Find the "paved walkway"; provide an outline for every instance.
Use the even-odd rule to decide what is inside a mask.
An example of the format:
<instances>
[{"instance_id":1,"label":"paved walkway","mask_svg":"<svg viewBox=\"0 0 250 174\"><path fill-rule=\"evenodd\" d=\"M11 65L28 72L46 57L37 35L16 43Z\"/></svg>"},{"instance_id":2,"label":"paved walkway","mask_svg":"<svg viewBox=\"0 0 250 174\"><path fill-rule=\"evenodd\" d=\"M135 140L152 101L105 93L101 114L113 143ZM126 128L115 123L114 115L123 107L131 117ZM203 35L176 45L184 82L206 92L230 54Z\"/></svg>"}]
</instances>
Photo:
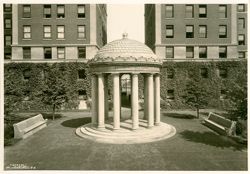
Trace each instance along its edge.
<instances>
[{"instance_id":1,"label":"paved walkway","mask_svg":"<svg viewBox=\"0 0 250 174\"><path fill-rule=\"evenodd\" d=\"M9 169L14 166L20 166L24 168L34 168L40 170L107 170L247 170L247 150L242 146L237 144L225 137L216 134L206 127L201 124L199 119L188 119L169 117L171 115L163 113L161 118L163 122L173 125L177 131L176 135L168 139L162 141L151 143L139 144L119 145L95 143L90 140L78 137L75 133L76 128L91 121L89 112L74 112L76 113L65 112L63 117L50 123L47 127L28 138L19 142L13 146L5 148L5 169Z\"/></svg>"}]
</instances>

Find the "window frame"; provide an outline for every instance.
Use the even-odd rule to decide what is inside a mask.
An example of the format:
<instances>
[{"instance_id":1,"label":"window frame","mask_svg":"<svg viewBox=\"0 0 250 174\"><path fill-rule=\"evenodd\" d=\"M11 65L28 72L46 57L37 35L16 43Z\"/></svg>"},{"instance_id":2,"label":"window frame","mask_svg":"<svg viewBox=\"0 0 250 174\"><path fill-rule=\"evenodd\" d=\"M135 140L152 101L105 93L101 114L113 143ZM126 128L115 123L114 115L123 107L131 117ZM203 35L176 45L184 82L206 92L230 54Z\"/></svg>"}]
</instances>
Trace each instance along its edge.
<instances>
[{"instance_id":1,"label":"window frame","mask_svg":"<svg viewBox=\"0 0 250 174\"><path fill-rule=\"evenodd\" d=\"M12 4L3 4L4 6L4 12L12 12ZM11 5L9 7L6 5Z\"/></svg>"},{"instance_id":2,"label":"window frame","mask_svg":"<svg viewBox=\"0 0 250 174\"><path fill-rule=\"evenodd\" d=\"M246 21L245 18L241 17L239 17L238 20L238 26L243 29L245 29L246 25ZM241 21L242 21L242 22L241 23Z\"/></svg>"},{"instance_id":3,"label":"window frame","mask_svg":"<svg viewBox=\"0 0 250 174\"><path fill-rule=\"evenodd\" d=\"M23 11L22 17L25 18L31 18L31 5L26 4L22 6L22 11L23 9L22 13ZM27 11L25 11L25 8L29 8L29 10Z\"/></svg>"},{"instance_id":4,"label":"window frame","mask_svg":"<svg viewBox=\"0 0 250 174\"><path fill-rule=\"evenodd\" d=\"M47 18L45 19L50 18L52 17L51 9L51 5L50 4L46 4L44 5L43 6L43 18ZM49 13L46 12L46 9L49 9ZM47 7L46 8L46 6L47 6ZM47 15L48 15L48 16L47 17Z\"/></svg>"},{"instance_id":5,"label":"window frame","mask_svg":"<svg viewBox=\"0 0 250 174\"><path fill-rule=\"evenodd\" d=\"M194 38L194 25L186 25L186 38ZM188 30L189 27L192 31L191 32L189 31Z\"/></svg>"},{"instance_id":6,"label":"window frame","mask_svg":"<svg viewBox=\"0 0 250 174\"><path fill-rule=\"evenodd\" d=\"M223 18L221 19L226 18L227 18L227 5L226 4L223 4L219 5L219 11L218 9L219 13L218 11L219 17L219 18ZM224 10L220 9L223 7L226 9Z\"/></svg>"},{"instance_id":7,"label":"window frame","mask_svg":"<svg viewBox=\"0 0 250 174\"><path fill-rule=\"evenodd\" d=\"M245 35L243 34L239 34L238 37L238 45L245 45ZM240 39L241 35L243 39L242 40Z\"/></svg>"},{"instance_id":8,"label":"window frame","mask_svg":"<svg viewBox=\"0 0 250 174\"><path fill-rule=\"evenodd\" d=\"M44 59L52 59L52 48L50 47L45 47L43 48L44 52ZM50 55L50 57L46 57L47 52L46 54L46 50L47 48L49 52L50 50L50 54L47 54Z\"/></svg>"},{"instance_id":9,"label":"window frame","mask_svg":"<svg viewBox=\"0 0 250 174\"><path fill-rule=\"evenodd\" d=\"M166 4L165 7L165 17L168 18L174 18L174 5L172 4ZM171 7L171 11L170 9L167 9L167 7Z\"/></svg>"},{"instance_id":10,"label":"window frame","mask_svg":"<svg viewBox=\"0 0 250 174\"><path fill-rule=\"evenodd\" d=\"M78 78L79 80L83 80L87 78L85 69L79 69L78 72Z\"/></svg>"},{"instance_id":11,"label":"window frame","mask_svg":"<svg viewBox=\"0 0 250 174\"><path fill-rule=\"evenodd\" d=\"M31 59L31 47L23 47L23 59L27 60L28 58L28 60Z\"/></svg>"},{"instance_id":12,"label":"window frame","mask_svg":"<svg viewBox=\"0 0 250 174\"><path fill-rule=\"evenodd\" d=\"M65 26L63 25L57 25L57 39L65 39ZM61 32L60 29L63 29Z\"/></svg>"},{"instance_id":13,"label":"window frame","mask_svg":"<svg viewBox=\"0 0 250 174\"><path fill-rule=\"evenodd\" d=\"M65 47L57 47L57 59L65 59ZM61 58L60 55L63 55ZM61 51L63 52L60 52Z\"/></svg>"},{"instance_id":14,"label":"window frame","mask_svg":"<svg viewBox=\"0 0 250 174\"><path fill-rule=\"evenodd\" d=\"M238 56L239 59L243 59L246 58L246 52L242 51L238 51ZM239 56L242 52L243 54L242 55L244 56L240 57L242 56Z\"/></svg>"},{"instance_id":15,"label":"window frame","mask_svg":"<svg viewBox=\"0 0 250 174\"><path fill-rule=\"evenodd\" d=\"M78 25L77 28L77 35L78 39L86 39L86 25ZM85 30L82 32L80 32L80 27L81 27ZM83 36L85 37L80 37L81 34L85 35Z\"/></svg>"},{"instance_id":16,"label":"window frame","mask_svg":"<svg viewBox=\"0 0 250 174\"><path fill-rule=\"evenodd\" d=\"M246 8L245 9L245 4L238 4L237 7L237 12L245 12ZM242 8L238 8L242 6L244 8L240 9Z\"/></svg>"},{"instance_id":17,"label":"window frame","mask_svg":"<svg viewBox=\"0 0 250 174\"><path fill-rule=\"evenodd\" d=\"M77 7L77 12L78 18L86 18L86 8L85 4L78 4ZM80 7L83 7L84 11L83 13L78 12L80 11Z\"/></svg>"},{"instance_id":18,"label":"window frame","mask_svg":"<svg viewBox=\"0 0 250 174\"><path fill-rule=\"evenodd\" d=\"M169 38L174 38L174 25L166 25L166 36L164 37ZM168 31L172 33L171 35L168 35Z\"/></svg>"},{"instance_id":19,"label":"window frame","mask_svg":"<svg viewBox=\"0 0 250 174\"><path fill-rule=\"evenodd\" d=\"M199 18L207 18L207 5L202 4L204 5L199 5L199 10L198 8L199 12L198 10L199 14ZM201 13L201 9L205 8L203 9L205 9L205 13Z\"/></svg>"},{"instance_id":20,"label":"window frame","mask_svg":"<svg viewBox=\"0 0 250 174\"><path fill-rule=\"evenodd\" d=\"M86 47L78 47L78 59L86 59ZM82 55L83 53L84 57L79 56ZM82 51L84 52L81 52Z\"/></svg>"},{"instance_id":21,"label":"window frame","mask_svg":"<svg viewBox=\"0 0 250 174\"><path fill-rule=\"evenodd\" d=\"M219 25L219 38L227 38L227 25ZM226 30L223 32L221 32L222 27Z\"/></svg>"},{"instance_id":22,"label":"window frame","mask_svg":"<svg viewBox=\"0 0 250 174\"><path fill-rule=\"evenodd\" d=\"M207 25L199 25L199 38L207 38ZM202 28L206 29L204 30L205 32L204 33L202 32L201 31Z\"/></svg>"},{"instance_id":23,"label":"window frame","mask_svg":"<svg viewBox=\"0 0 250 174\"><path fill-rule=\"evenodd\" d=\"M4 21L4 28L7 29L12 29L12 19L10 18L5 18ZM7 22L8 21L10 22Z\"/></svg>"},{"instance_id":24,"label":"window frame","mask_svg":"<svg viewBox=\"0 0 250 174\"><path fill-rule=\"evenodd\" d=\"M185 7L185 18L194 18L194 5L187 4ZM192 7L191 11L189 8L188 10L188 7ZM190 16L190 14L191 14L191 15Z\"/></svg>"},{"instance_id":25,"label":"window frame","mask_svg":"<svg viewBox=\"0 0 250 174\"><path fill-rule=\"evenodd\" d=\"M12 35L4 35L4 46L8 46L7 47L12 45ZM7 39L8 36L10 39ZM8 41L9 44L7 44Z\"/></svg>"},{"instance_id":26,"label":"window frame","mask_svg":"<svg viewBox=\"0 0 250 174\"><path fill-rule=\"evenodd\" d=\"M64 19L65 17L65 5L59 4L61 5L57 5L57 9L56 14L57 12L57 18L60 19ZM63 9L63 12L59 12L60 8Z\"/></svg>"},{"instance_id":27,"label":"window frame","mask_svg":"<svg viewBox=\"0 0 250 174\"><path fill-rule=\"evenodd\" d=\"M199 49L199 58L204 59L208 58L207 57L207 46L200 46ZM203 54L201 50L202 49L206 50L205 51Z\"/></svg>"},{"instance_id":28,"label":"window frame","mask_svg":"<svg viewBox=\"0 0 250 174\"><path fill-rule=\"evenodd\" d=\"M227 58L227 46L219 46L219 58L223 58L221 59L226 58ZM223 49L223 53L222 51Z\"/></svg>"},{"instance_id":29,"label":"window frame","mask_svg":"<svg viewBox=\"0 0 250 174\"><path fill-rule=\"evenodd\" d=\"M226 68L218 68L218 76L223 79L226 79L228 76L228 69Z\"/></svg>"},{"instance_id":30,"label":"window frame","mask_svg":"<svg viewBox=\"0 0 250 174\"><path fill-rule=\"evenodd\" d=\"M166 99L169 100L175 100L175 93L174 89L169 89L168 88L167 93ZM170 93L170 91L171 91L171 92Z\"/></svg>"},{"instance_id":31,"label":"window frame","mask_svg":"<svg viewBox=\"0 0 250 174\"><path fill-rule=\"evenodd\" d=\"M23 39L31 39L32 38L31 27L30 25L23 25ZM26 32L25 29L26 27L28 29L29 27L29 32ZM25 34L29 34L29 37L26 37Z\"/></svg>"},{"instance_id":32,"label":"window frame","mask_svg":"<svg viewBox=\"0 0 250 174\"><path fill-rule=\"evenodd\" d=\"M46 39L51 39L52 37L52 26L50 25L44 25L43 28L43 38ZM50 30L48 31L46 31L46 28ZM47 33L49 35L47 38Z\"/></svg>"},{"instance_id":33,"label":"window frame","mask_svg":"<svg viewBox=\"0 0 250 174\"><path fill-rule=\"evenodd\" d=\"M194 46L186 46L186 58L194 58ZM192 56L187 56L190 54L192 54ZM190 52L189 49L193 50Z\"/></svg>"},{"instance_id":34,"label":"window frame","mask_svg":"<svg viewBox=\"0 0 250 174\"><path fill-rule=\"evenodd\" d=\"M172 46L166 46L165 49L166 49L165 53L166 55L165 56L166 59L173 58L174 58L174 47ZM169 54L166 53L168 53L168 48L170 50L171 48L172 52L171 50L171 55ZM169 56L168 57L168 55L169 55Z\"/></svg>"}]
</instances>

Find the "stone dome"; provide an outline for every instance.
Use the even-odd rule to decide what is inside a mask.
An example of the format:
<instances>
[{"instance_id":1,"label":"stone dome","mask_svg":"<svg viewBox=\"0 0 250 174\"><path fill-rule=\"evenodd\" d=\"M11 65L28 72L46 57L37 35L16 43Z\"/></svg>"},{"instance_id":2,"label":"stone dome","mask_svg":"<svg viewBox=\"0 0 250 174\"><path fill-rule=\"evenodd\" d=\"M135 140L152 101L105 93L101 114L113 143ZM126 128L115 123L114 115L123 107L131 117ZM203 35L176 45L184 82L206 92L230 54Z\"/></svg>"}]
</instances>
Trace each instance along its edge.
<instances>
[{"instance_id":1,"label":"stone dome","mask_svg":"<svg viewBox=\"0 0 250 174\"><path fill-rule=\"evenodd\" d=\"M161 59L157 58L157 57L149 47L142 43L135 40L129 39L128 39L126 34L123 34L123 38L118 40L113 41L107 44L98 51L94 58L90 60L90 63L112 62L115 63L122 62L126 63L127 62L136 62L140 63L144 62L153 63L162 63Z\"/></svg>"}]
</instances>

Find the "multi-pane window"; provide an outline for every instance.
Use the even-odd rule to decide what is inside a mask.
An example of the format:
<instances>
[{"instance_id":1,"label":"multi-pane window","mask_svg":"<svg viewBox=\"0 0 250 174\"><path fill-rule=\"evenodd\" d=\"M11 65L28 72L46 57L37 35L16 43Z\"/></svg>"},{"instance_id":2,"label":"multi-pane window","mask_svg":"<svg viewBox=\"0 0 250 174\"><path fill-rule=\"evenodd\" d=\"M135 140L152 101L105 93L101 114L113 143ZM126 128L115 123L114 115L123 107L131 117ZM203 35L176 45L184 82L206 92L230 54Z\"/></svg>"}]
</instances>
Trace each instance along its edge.
<instances>
[{"instance_id":1,"label":"multi-pane window","mask_svg":"<svg viewBox=\"0 0 250 174\"><path fill-rule=\"evenodd\" d=\"M245 27L245 18L239 18L238 20L238 24L239 28L244 29Z\"/></svg>"},{"instance_id":2,"label":"multi-pane window","mask_svg":"<svg viewBox=\"0 0 250 174\"><path fill-rule=\"evenodd\" d=\"M243 34L239 34L241 35L238 35L238 45L245 45L245 36Z\"/></svg>"},{"instance_id":3,"label":"multi-pane window","mask_svg":"<svg viewBox=\"0 0 250 174\"><path fill-rule=\"evenodd\" d=\"M12 42L12 37L9 35L5 35L5 46L10 46Z\"/></svg>"},{"instance_id":4,"label":"multi-pane window","mask_svg":"<svg viewBox=\"0 0 250 174\"><path fill-rule=\"evenodd\" d=\"M225 25L219 25L219 38L227 38L227 26Z\"/></svg>"},{"instance_id":5,"label":"multi-pane window","mask_svg":"<svg viewBox=\"0 0 250 174\"><path fill-rule=\"evenodd\" d=\"M57 5L57 18L65 18L65 9L64 5Z\"/></svg>"},{"instance_id":6,"label":"multi-pane window","mask_svg":"<svg viewBox=\"0 0 250 174\"><path fill-rule=\"evenodd\" d=\"M82 39L86 37L85 32L85 25L79 25L78 28L78 38Z\"/></svg>"},{"instance_id":7,"label":"multi-pane window","mask_svg":"<svg viewBox=\"0 0 250 174\"><path fill-rule=\"evenodd\" d=\"M238 51L238 58L245 58L245 52L240 51L239 53Z\"/></svg>"},{"instance_id":8,"label":"multi-pane window","mask_svg":"<svg viewBox=\"0 0 250 174\"><path fill-rule=\"evenodd\" d=\"M166 38L173 38L174 36L174 26L172 25L166 25Z\"/></svg>"},{"instance_id":9,"label":"multi-pane window","mask_svg":"<svg viewBox=\"0 0 250 174\"><path fill-rule=\"evenodd\" d=\"M186 9L185 16L187 18L193 18L194 16L194 6L192 5L186 5Z\"/></svg>"},{"instance_id":10,"label":"multi-pane window","mask_svg":"<svg viewBox=\"0 0 250 174\"><path fill-rule=\"evenodd\" d=\"M86 47L78 47L78 58L86 58Z\"/></svg>"},{"instance_id":11,"label":"multi-pane window","mask_svg":"<svg viewBox=\"0 0 250 174\"><path fill-rule=\"evenodd\" d=\"M187 46L186 49L186 58L194 58L194 47L192 46Z\"/></svg>"},{"instance_id":12,"label":"multi-pane window","mask_svg":"<svg viewBox=\"0 0 250 174\"><path fill-rule=\"evenodd\" d=\"M199 58L207 58L207 47L203 46L199 47Z\"/></svg>"},{"instance_id":13,"label":"multi-pane window","mask_svg":"<svg viewBox=\"0 0 250 174\"><path fill-rule=\"evenodd\" d=\"M227 93L225 89L221 89L220 94L220 100L223 100L227 98Z\"/></svg>"},{"instance_id":14,"label":"multi-pane window","mask_svg":"<svg viewBox=\"0 0 250 174\"><path fill-rule=\"evenodd\" d=\"M78 93L78 99L81 100L86 100L87 99L87 95L86 90L79 90Z\"/></svg>"},{"instance_id":15,"label":"multi-pane window","mask_svg":"<svg viewBox=\"0 0 250 174\"><path fill-rule=\"evenodd\" d=\"M174 77L174 70L172 69L167 69L167 78L169 79L173 79Z\"/></svg>"},{"instance_id":16,"label":"multi-pane window","mask_svg":"<svg viewBox=\"0 0 250 174\"><path fill-rule=\"evenodd\" d=\"M60 39L64 39L65 36L64 35L65 31L65 27L63 26L57 26L57 38Z\"/></svg>"},{"instance_id":17,"label":"multi-pane window","mask_svg":"<svg viewBox=\"0 0 250 174\"><path fill-rule=\"evenodd\" d=\"M174 58L174 47L170 46L167 46L166 49L166 58Z\"/></svg>"},{"instance_id":18,"label":"multi-pane window","mask_svg":"<svg viewBox=\"0 0 250 174\"><path fill-rule=\"evenodd\" d=\"M201 68L200 71L201 77L204 78L208 78L208 69L206 68Z\"/></svg>"},{"instance_id":19,"label":"multi-pane window","mask_svg":"<svg viewBox=\"0 0 250 174\"><path fill-rule=\"evenodd\" d=\"M85 5L79 5L77 6L78 8L78 18L85 18Z\"/></svg>"},{"instance_id":20,"label":"multi-pane window","mask_svg":"<svg viewBox=\"0 0 250 174\"><path fill-rule=\"evenodd\" d=\"M4 4L4 11L7 12L11 12L12 10L12 5L10 4Z\"/></svg>"},{"instance_id":21,"label":"multi-pane window","mask_svg":"<svg viewBox=\"0 0 250 174\"><path fill-rule=\"evenodd\" d=\"M57 58L60 59L65 59L65 47L57 47Z\"/></svg>"},{"instance_id":22,"label":"multi-pane window","mask_svg":"<svg viewBox=\"0 0 250 174\"><path fill-rule=\"evenodd\" d=\"M51 5L44 5L44 13L43 17L46 18L51 18Z\"/></svg>"},{"instance_id":23,"label":"multi-pane window","mask_svg":"<svg viewBox=\"0 0 250 174\"><path fill-rule=\"evenodd\" d=\"M219 18L227 18L227 5L219 5Z\"/></svg>"},{"instance_id":24,"label":"multi-pane window","mask_svg":"<svg viewBox=\"0 0 250 174\"><path fill-rule=\"evenodd\" d=\"M23 47L23 59L31 59L31 48L29 47Z\"/></svg>"},{"instance_id":25,"label":"multi-pane window","mask_svg":"<svg viewBox=\"0 0 250 174\"><path fill-rule=\"evenodd\" d=\"M219 77L222 78L227 78L228 74L227 69L225 68L220 68L218 69L219 73Z\"/></svg>"},{"instance_id":26,"label":"multi-pane window","mask_svg":"<svg viewBox=\"0 0 250 174\"><path fill-rule=\"evenodd\" d=\"M186 28L186 38L193 38L194 36L194 29L193 25L187 25Z\"/></svg>"},{"instance_id":27,"label":"multi-pane window","mask_svg":"<svg viewBox=\"0 0 250 174\"><path fill-rule=\"evenodd\" d=\"M51 26L45 26L43 27L44 31L44 38L51 38Z\"/></svg>"},{"instance_id":28,"label":"multi-pane window","mask_svg":"<svg viewBox=\"0 0 250 174\"><path fill-rule=\"evenodd\" d=\"M47 59L51 59L52 57L52 51L51 47L44 47L44 58Z\"/></svg>"},{"instance_id":29,"label":"multi-pane window","mask_svg":"<svg viewBox=\"0 0 250 174\"><path fill-rule=\"evenodd\" d=\"M23 5L23 18L30 18L31 16L31 5Z\"/></svg>"},{"instance_id":30,"label":"multi-pane window","mask_svg":"<svg viewBox=\"0 0 250 174\"><path fill-rule=\"evenodd\" d=\"M199 37L202 38L207 38L207 26L205 25L200 25L199 28Z\"/></svg>"},{"instance_id":31,"label":"multi-pane window","mask_svg":"<svg viewBox=\"0 0 250 174\"><path fill-rule=\"evenodd\" d=\"M24 26L23 27L23 38L26 39L30 39L31 37L31 26L26 25Z\"/></svg>"},{"instance_id":32,"label":"multi-pane window","mask_svg":"<svg viewBox=\"0 0 250 174\"><path fill-rule=\"evenodd\" d=\"M219 49L219 58L227 58L227 47L225 46L220 46Z\"/></svg>"},{"instance_id":33,"label":"multi-pane window","mask_svg":"<svg viewBox=\"0 0 250 174\"><path fill-rule=\"evenodd\" d=\"M86 79L86 73L84 69L80 69L82 70L78 70L78 79Z\"/></svg>"},{"instance_id":34,"label":"multi-pane window","mask_svg":"<svg viewBox=\"0 0 250 174\"><path fill-rule=\"evenodd\" d=\"M174 90L172 88L171 90L167 90L167 99L170 100L174 100L175 96L174 95Z\"/></svg>"},{"instance_id":35,"label":"multi-pane window","mask_svg":"<svg viewBox=\"0 0 250 174\"><path fill-rule=\"evenodd\" d=\"M207 5L199 5L199 18L206 18L207 16Z\"/></svg>"},{"instance_id":36,"label":"multi-pane window","mask_svg":"<svg viewBox=\"0 0 250 174\"><path fill-rule=\"evenodd\" d=\"M166 12L166 18L173 18L174 16L174 6L172 5L167 5L165 6Z\"/></svg>"},{"instance_id":37,"label":"multi-pane window","mask_svg":"<svg viewBox=\"0 0 250 174\"><path fill-rule=\"evenodd\" d=\"M11 19L6 18L4 21L5 30L6 29L11 29L12 27L11 23Z\"/></svg>"},{"instance_id":38,"label":"multi-pane window","mask_svg":"<svg viewBox=\"0 0 250 174\"><path fill-rule=\"evenodd\" d=\"M238 9L238 12L245 12L245 4L238 4L238 8L237 6Z\"/></svg>"}]
</instances>

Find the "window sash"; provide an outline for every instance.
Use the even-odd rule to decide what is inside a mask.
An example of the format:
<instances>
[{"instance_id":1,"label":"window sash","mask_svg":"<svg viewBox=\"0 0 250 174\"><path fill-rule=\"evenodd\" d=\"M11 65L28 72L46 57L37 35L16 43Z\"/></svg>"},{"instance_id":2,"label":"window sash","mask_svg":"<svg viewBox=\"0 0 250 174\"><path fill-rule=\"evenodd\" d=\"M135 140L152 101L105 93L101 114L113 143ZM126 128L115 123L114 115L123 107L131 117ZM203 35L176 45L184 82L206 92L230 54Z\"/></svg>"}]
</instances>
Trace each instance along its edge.
<instances>
[{"instance_id":1,"label":"window sash","mask_svg":"<svg viewBox=\"0 0 250 174\"><path fill-rule=\"evenodd\" d=\"M84 47L78 47L78 58L86 58L86 48Z\"/></svg>"},{"instance_id":2,"label":"window sash","mask_svg":"<svg viewBox=\"0 0 250 174\"><path fill-rule=\"evenodd\" d=\"M244 18L240 18L239 17L238 22L239 27L244 29L245 27L245 19Z\"/></svg>"},{"instance_id":3,"label":"window sash","mask_svg":"<svg viewBox=\"0 0 250 174\"><path fill-rule=\"evenodd\" d=\"M205 47L199 47L199 58L207 58L207 48Z\"/></svg>"},{"instance_id":4,"label":"window sash","mask_svg":"<svg viewBox=\"0 0 250 174\"><path fill-rule=\"evenodd\" d=\"M238 12L244 12L245 10L245 5L243 4L238 4L237 8L238 6Z\"/></svg>"},{"instance_id":5,"label":"window sash","mask_svg":"<svg viewBox=\"0 0 250 174\"><path fill-rule=\"evenodd\" d=\"M57 8L57 14L64 14L65 12L64 5L58 5Z\"/></svg>"},{"instance_id":6,"label":"window sash","mask_svg":"<svg viewBox=\"0 0 250 174\"><path fill-rule=\"evenodd\" d=\"M78 5L78 14L84 14L85 12L85 5Z\"/></svg>"},{"instance_id":7,"label":"window sash","mask_svg":"<svg viewBox=\"0 0 250 174\"><path fill-rule=\"evenodd\" d=\"M238 52L238 58L245 58L245 52Z\"/></svg>"},{"instance_id":8,"label":"window sash","mask_svg":"<svg viewBox=\"0 0 250 174\"><path fill-rule=\"evenodd\" d=\"M26 39L31 38L31 27L29 26L24 26L23 29L23 37Z\"/></svg>"},{"instance_id":9,"label":"window sash","mask_svg":"<svg viewBox=\"0 0 250 174\"><path fill-rule=\"evenodd\" d=\"M49 47L45 47L44 50L44 58L47 59L51 59L52 57L52 49Z\"/></svg>"},{"instance_id":10,"label":"window sash","mask_svg":"<svg viewBox=\"0 0 250 174\"><path fill-rule=\"evenodd\" d=\"M202 38L206 38L207 36L207 27L205 26L199 26L199 36Z\"/></svg>"},{"instance_id":11,"label":"window sash","mask_svg":"<svg viewBox=\"0 0 250 174\"><path fill-rule=\"evenodd\" d=\"M238 40L240 41L244 41L244 35L238 35Z\"/></svg>"},{"instance_id":12,"label":"window sash","mask_svg":"<svg viewBox=\"0 0 250 174\"><path fill-rule=\"evenodd\" d=\"M174 30L173 32L174 28L173 30L173 25L167 25L166 28L166 37L171 37L172 38L174 34Z\"/></svg>"},{"instance_id":13,"label":"window sash","mask_svg":"<svg viewBox=\"0 0 250 174\"><path fill-rule=\"evenodd\" d=\"M44 17L46 18L50 18L51 16L51 5L44 5Z\"/></svg>"},{"instance_id":14,"label":"window sash","mask_svg":"<svg viewBox=\"0 0 250 174\"><path fill-rule=\"evenodd\" d=\"M193 5L186 5L186 18L193 18Z\"/></svg>"},{"instance_id":15,"label":"window sash","mask_svg":"<svg viewBox=\"0 0 250 174\"><path fill-rule=\"evenodd\" d=\"M44 38L51 38L51 26L44 26Z\"/></svg>"},{"instance_id":16,"label":"window sash","mask_svg":"<svg viewBox=\"0 0 250 174\"><path fill-rule=\"evenodd\" d=\"M186 57L189 58L194 58L194 47L186 47Z\"/></svg>"},{"instance_id":17,"label":"window sash","mask_svg":"<svg viewBox=\"0 0 250 174\"><path fill-rule=\"evenodd\" d=\"M226 18L227 16L227 6L225 5L219 5L219 17L222 18Z\"/></svg>"},{"instance_id":18,"label":"window sash","mask_svg":"<svg viewBox=\"0 0 250 174\"><path fill-rule=\"evenodd\" d=\"M166 47L166 58L174 58L174 48L172 47Z\"/></svg>"},{"instance_id":19,"label":"window sash","mask_svg":"<svg viewBox=\"0 0 250 174\"><path fill-rule=\"evenodd\" d=\"M57 50L57 57L60 59L64 59L65 57L65 48L63 47L58 47Z\"/></svg>"},{"instance_id":20,"label":"window sash","mask_svg":"<svg viewBox=\"0 0 250 174\"><path fill-rule=\"evenodd\" d=\"M85 38L85 26L78 26L78 38Z\"/></svg>"},{"instance_id":21,"label":"window sash","mask_svg":"<svg viewBox=\"0 0 250 174\"><path fill-rule=\"evenodd\" d=\"M57 26L57 38L63 39L64 38L64 34L65 28L64 26Z\"/></svg>"},{"instance_id":22,"label":"window sash","mask_svg":"<svg viewBox=\"0 0 250 174\"><path fill-rule=\"evenodd\" d=\"M175 15L173 15L174 9L173 5L167 5L165 6L166 12L166 18L171 18Z\"/></svg>"},{"instance_id":23,"label":"window sash","mask_svg":"<svg viewBox=\"0 0 250 174\"><path fill-rule=\"evenodd\" d=\"M5 38L5 46L10 46L12 42L12 37L8 35L6 35Z\"/></svg>"},{"instance_id":24,"label":"window sash","mask_svg":"<svg viewBox=\"0 0 250 174\"><path fill-rule=\"evenodd\" d=\"M26 59L30 59L31 57L31 48L29 47L23 47L23 58Z\"/></svg>"},{"instance_id":25,"label":"window sash","mask_svg":"<svg viewBox=\"0 0 250 174\"><path fill-rule=\"evenodd\" d=\"M11 19L5 19L5 27L6 29L10 29L12 26Z\"/></svg>"},{"instance_id":26,"label":"window sash","mask_svg":"<svg viewBox=\"0 0 250 174\"><path fill-rule=\"evenodd\" d=\"M31 6L29 5L23 5L23 17L26 18L30 18L31 14Z\"/></svg>"},{"instance_id":27,"label":"window sash","mask_svg":"<svg viewBox=\"0 0 250 174\"><path fill-rule=\"evenodd\" d=\"M186 26L186 32L193 32L193 26Z\"/></svg>"}]
</instances>

